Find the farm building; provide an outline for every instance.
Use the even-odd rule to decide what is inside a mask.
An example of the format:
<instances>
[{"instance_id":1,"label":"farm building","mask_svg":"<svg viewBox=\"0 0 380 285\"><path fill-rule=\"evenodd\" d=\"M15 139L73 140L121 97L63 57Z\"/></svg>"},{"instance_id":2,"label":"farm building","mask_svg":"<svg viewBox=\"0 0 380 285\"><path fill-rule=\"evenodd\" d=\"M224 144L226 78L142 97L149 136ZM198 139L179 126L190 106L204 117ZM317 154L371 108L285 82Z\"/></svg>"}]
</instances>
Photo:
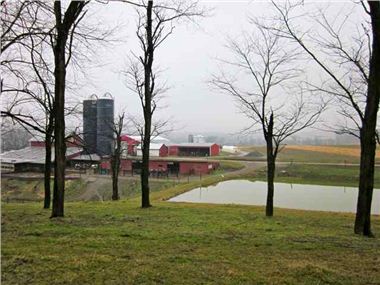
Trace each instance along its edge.
<instances>
[{"instance_id":1,"label":"farm building","mask_svg":"<svg viewBox=\"0 0 380 285\"><path fill-rule=\"evenodd\" d=\"M189 160L167 159L163 159L157 158L149 161L149 169L151 176L156 177L174 175L203 175L208 174L218 168L219 164L218 162L202 160ZM127 159L122 159L121 164L121 175L130 174L139 174L141 170L141 159L136 158L134 159L129 158ZM111 166L109 160L103 160L100 164L100 174L111 174Z\"/></svg>"},{"instance_id":2,"label":"farm building","mask_svg":"<svg viewBox=\"0 0 380 285\"><path fill-rule=\"evenodd\" d=\"M127 150L123 157L126 157L127 155L134 156L142 156L141 145L141 136L124 135L121 137L122 143L122 148L126 150ZM150 156L161 156L161 152L162 152L162 156L166 156L167 155L166 146L162 148L164 152L163 153L161 149L164 144L168 145L169 141L169 140L163 137L159 136L154 136L156 137L152 137L150 147Z\"/></svg>"},{"instance_id":3,"label":"farm building","mask_svg":"<svg viewBox=\"0 0 380 285\"><path fill-rule=\"evenodd\" d=\"M179 163L179 173L183 175L187 174L189 175L193 175L193 174L197 175L208 174L218 168L219 164L218 162L196 161L191 161L185 162L187 161L183 161Z\"/></svg>"},{"instance_id":4,"label":"farm building","mask_svg":"<svg viewBox=\"0 0 380 285\"><path fill-rule=\"evenodd\" d=\"M128 159L121 159L120 164L120 174L125 175L128 173L132 173L132 165L133 161ZM111 172L111 165L110 160L103 159L100 163L100 168L99 170L100 174L110 174Z\"/></svg>"},{"instance_id":5,"label":"farm building","mask_svg":"<svg viewBox=\"0 0 380 285\"><path fill-rule=\"evenodd\" d=\"M232 153L238 153L239 151L238 147L236 146L227 145L223 145L222 150L223 152Z\"/></svg>"},{"instance_id":6,"label":"farm building","mask_svg":"<svg viewBox=\"0 0 380 285\"><path fill-rule=\"evenodd\" d=\"M45 163L45 149L44 144L34 141L30 142L30 146L22 149L5 152L0 155L1 162L8 170L13 169L14 172L43 172ZM75 157L80 155L83 150L82 148L74 147L68 147L66 153L66 158L69 160ZM54 147L52 150L52 161L54 161Z\"/></svg>"},{"instance_id":7,"label":"farm building","mask_svg":"<svg viewBox=\"0 0 380 285\"><path fill-rule=\"evenodd\" d=\"M97 168L100 163L101 159L99 155L95 154L87 154L83 152L79 155L74 157L67 161L67 165L70 167L83 169L87 169L92 167L96 167Z\"/></svg>"},{"instance_id":8,"label":"farm building","mask_svg":"<svg viewBox=\"0 0 380 285\"><path fill-rule=\"evenodd\" d=\"M168 147L164 144L151 143L150 145L150 149L149 153L150 157L162 157L167 156L168 152ZM141 146L138 146L137 149L137 156L142 156L142 150Z\"/></svg>"},{"instance_id":9,"label":"farm building","mask_svg":"<svg viewBox=\"0 0 380 285\"><path fill-rule=\"evenodd\" d=\"M122 149L127 150L126 153L128 155L136 155L137 153L137 147L140 143L140 141L141 139L134 136L123 135L121 138Z\"/></svg>"},{"instance_id":10,"label":"farm building","mask_svg":"<svg viewBox=\"0 0 380 285\"><path fill-rule=\"evenodd\" d=\"M215 156L219 155L220 151L220 147L218 144L214 143L184 143L180 144L170 145L168 147L168 155L171 156L198 156L198 157L202 156L206 157L207 156Z\"/></svg>"}]
</instances>

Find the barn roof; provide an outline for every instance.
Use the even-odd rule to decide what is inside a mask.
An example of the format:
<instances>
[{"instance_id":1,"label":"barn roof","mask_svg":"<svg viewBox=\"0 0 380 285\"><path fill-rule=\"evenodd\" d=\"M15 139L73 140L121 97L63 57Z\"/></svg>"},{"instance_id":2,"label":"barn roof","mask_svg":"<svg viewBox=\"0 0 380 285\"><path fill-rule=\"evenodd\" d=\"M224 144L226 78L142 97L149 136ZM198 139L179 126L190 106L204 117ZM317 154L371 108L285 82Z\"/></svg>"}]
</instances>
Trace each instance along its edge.
<instances>
[{"instance_id":1,"label":"barn roof","mask_svg":"<svg viewBox=\"0 0 380 285\"><path fill-rule=\"evenodd\" d=\"M28 163L45 164L45 148L39 147L29 147L31 146L25 148L17 150L8 151L0 154L0 161L8 163ZM71 147L66 149L66 157L68 157L79 154L84 150L81 148L75 147ZM52 161L54 161L54 148L52 148Z\"/></svg>"},{"instance_id":2,"label":"barn roof","mask_svg":"<svg viewBox=\"0 0 380 285\"><path fill-rule=\"evenodd\" d=\"M97 154L82 154L78 156L77 156L71 160L77 161L75 160L80 161L100 161L101 159L99 155Z\"/></svg>"},{"instance_id":3,"label":"barn roof","mask_svg":"<svg viewBox=\"0 0 380 285\"><path fill-rule=\"evenodd\" d=\"M215 145L215 143L179 143L177 144L172 144L167 146L171 146L186 147L208 147L208 148L212 146L213 145Z\"/></svg>"},{"instance_id":4,"label":"barn roof","mask_svg":"<svg viewBox=\"0 0 380 285\"><path fill-rule=\"evenodd\" d=\"M161 136L152 136L151 138L151 142L154 143L158 143L156 144L163 143L168 143L169 141L170 140L166 138ZM141 142L141 136L137 135L128 135L126 134L122 136L122 140L127 141L125 140L131 139L138 142Z\"/></svg>"}]
</instances>

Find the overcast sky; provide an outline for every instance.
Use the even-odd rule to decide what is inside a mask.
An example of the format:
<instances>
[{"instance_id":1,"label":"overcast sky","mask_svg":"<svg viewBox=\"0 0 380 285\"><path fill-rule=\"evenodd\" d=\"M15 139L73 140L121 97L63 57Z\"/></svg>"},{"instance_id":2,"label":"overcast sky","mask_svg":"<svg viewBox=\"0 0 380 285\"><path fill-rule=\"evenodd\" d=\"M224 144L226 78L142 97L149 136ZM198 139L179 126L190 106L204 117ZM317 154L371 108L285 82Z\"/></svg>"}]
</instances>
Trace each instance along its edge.
<instances>
[{"instance_id":1,"label":"overcast sky","mask_svg":"<svg viewBox=\"0 0 380 285\"><path fill-rule=\"evenodd\" d=\"M243 30L250 30L247 17L251 15L261 16L270 14L269 4L265 1L201 1L200 3L208 8L214 8L210 17L195 20L197 24L191 23L176 25L174 32L158 50L156 57L159 66L163 71L162 79L171 87L163 104L167 107L159 111L158 117L173 117L176 123L176 127L189 132L199 133L208 132L237 132L248 125L246 118L241 114L231 98L218 92L210 87L207 83L213 73L217 72L220 64L215 58L223 58L228 52L225 46L227 36L237 38ZM117 3L110 3L101 7L96 6L97 20L109 26L119 25L116 36L124 41L100 53L101 63L108 63L100 68L94 69L89 73L91 79L94 84L83 89L83 98L95 93L101 95L106 92L110 92L115 98L116 112L124 110L133 115L141 114L141 107L137 95L125 87L125 79L120 75L119 71L127 68L128 58L132 51L139 52L135 34L136 26L136 12L128 5ZM336 2L334 12L342 8L348 2Z\"/></svg>"}]
</instances>

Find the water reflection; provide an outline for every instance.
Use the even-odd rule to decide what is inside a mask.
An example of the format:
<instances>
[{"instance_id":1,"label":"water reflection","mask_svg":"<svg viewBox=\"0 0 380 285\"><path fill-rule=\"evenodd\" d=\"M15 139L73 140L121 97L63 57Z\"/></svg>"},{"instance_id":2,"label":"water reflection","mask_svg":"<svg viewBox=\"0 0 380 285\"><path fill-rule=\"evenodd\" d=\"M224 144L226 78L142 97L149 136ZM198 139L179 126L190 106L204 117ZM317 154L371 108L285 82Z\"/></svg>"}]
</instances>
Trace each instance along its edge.
<instances>
[{"instance_id":1,"label":"water reflection","mask_svg":"<svg viewBox=\"0 0 380 285\"><path fill-rule=\"evenodd\" d=\"M347 187L310 185L275 183L274 206L278 207L296 209L325 211L346 212L356 212L357 188ZM207 203L230 204L259 205L265 205L266 201L266 182L257 181L253 182L246 180L232 180L222 182L212 186L195 189L168 200L174 202L186 202ZM372 214L380 214L380 190L376 189L373 194Z\"/></svg>"}]
</instances>

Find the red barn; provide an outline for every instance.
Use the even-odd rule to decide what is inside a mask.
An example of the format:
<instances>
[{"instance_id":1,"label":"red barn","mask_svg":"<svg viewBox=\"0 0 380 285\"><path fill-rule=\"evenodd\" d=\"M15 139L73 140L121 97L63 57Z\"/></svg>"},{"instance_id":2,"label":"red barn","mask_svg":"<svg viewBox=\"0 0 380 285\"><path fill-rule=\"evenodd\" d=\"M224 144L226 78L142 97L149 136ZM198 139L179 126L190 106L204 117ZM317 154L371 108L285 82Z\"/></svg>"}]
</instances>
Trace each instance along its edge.
<instances>
[{"instance_id":1,"label":"red barn","mask_svg":"<svg viewBox=\"0 0 380 285\"><path fill-rule=\"evenodd\" d=\"M121 159L120 164L120 168L121 172L125 173L126 172L131 172L132 170L132 161L130 160L125 159ZM111 171L111 165L110 160L103 160L100 164L100 169L102 173L110 173Z\"/></svg>"},{"instance_id":2,"label":"red barn","mask_svg":"<svg viewBox=\"0 0 380 285\"><path fill-rule=\"evenodd\" d=\"M168 156L169 150L169 149L164 143L159 150L159 155L160 157L164 157Z\"/></svg>"},{"instance_id":3,"label":"red barn","mask_svg":"<svg viewBox=\"0 0 380 285\"><path fill-rule=\"evenodd\" d=\"M153 177L163 175L168 175L172 174L177 175L179 174L184 175L205 175L210 173L219 167L219 163L214 161L200 160L185 160L158 159L154 160L149 160L149 170L152 176ZM121 173L125 175L125 173L129 172L134 173L140 173L141 169L141 159L121 159ZM111 174L111 166L109 160L103 160L100 164L100 172L103 174Z\"/></svg>"},{"instance_id":4,"label":"red barn","mask_svg":"<svg viewBox=\"0 0 380 285\"><path fill-rule=\"evenodd\" d=\"M220 147L218 144L214 143L182 143L184 144L171 145L169 146L169 150L168 152L170 156L194 156L198 157L205 156L215 156L219 155L220 151Z\"/></svg>"},{"instance_id":5,"label":"red barn","mask_svg":"<svg viewBox=\"0 0 380 285\"><path fill-rule=\"evenodd\" d=\"M131 160L121 159L120 168L123 171L132 171L132 162Z\"/></svg>"},{"instance_id":6,"label":"red barn","mask_svg":"<svg viewBox=\"0 0 380 285\"><path fill-rule=\"evenodd\" d=\"M178 156L178 145L172 145L168 146L168 155L171 156Z\"/></svg>"},{"instance_id":7,"label":"red barn","mask_svg":"<svg viewBox=\"0 0 380 285\"><path fill-rule=\"evenodd\" d=\"M137 147L140 143L140 140L136 140L138 139L136 137L132 137L127 135L123 135L122 137L121 135L121 141L126 143L127 145L127 151L128 155L136 155L137 151Z\"/></svg>"},{"instance_id":8,"label":"red barn","mask_svg":"<svg viewBox=\"0 0 380 285\"><path fill-rule=\"evenodd\" d=\"M152 171L167 171L168 166L168 162L166 161L156 161L153 160L149 161L149 170Z\"/></svg>"},{"instance_id":9,"label":"red barn","mask_svg":"<svg viewBox=\"0 0 380 285\"><path fill-rule=\"evenodd\" d=\"M208 174L210 173L217 168L218 164L217 162L209 162L205 161L191 162L181 161L179 164L179 173L182 174L198 174L196 175L204 174Z\"/></svg>"}]
</instances>

